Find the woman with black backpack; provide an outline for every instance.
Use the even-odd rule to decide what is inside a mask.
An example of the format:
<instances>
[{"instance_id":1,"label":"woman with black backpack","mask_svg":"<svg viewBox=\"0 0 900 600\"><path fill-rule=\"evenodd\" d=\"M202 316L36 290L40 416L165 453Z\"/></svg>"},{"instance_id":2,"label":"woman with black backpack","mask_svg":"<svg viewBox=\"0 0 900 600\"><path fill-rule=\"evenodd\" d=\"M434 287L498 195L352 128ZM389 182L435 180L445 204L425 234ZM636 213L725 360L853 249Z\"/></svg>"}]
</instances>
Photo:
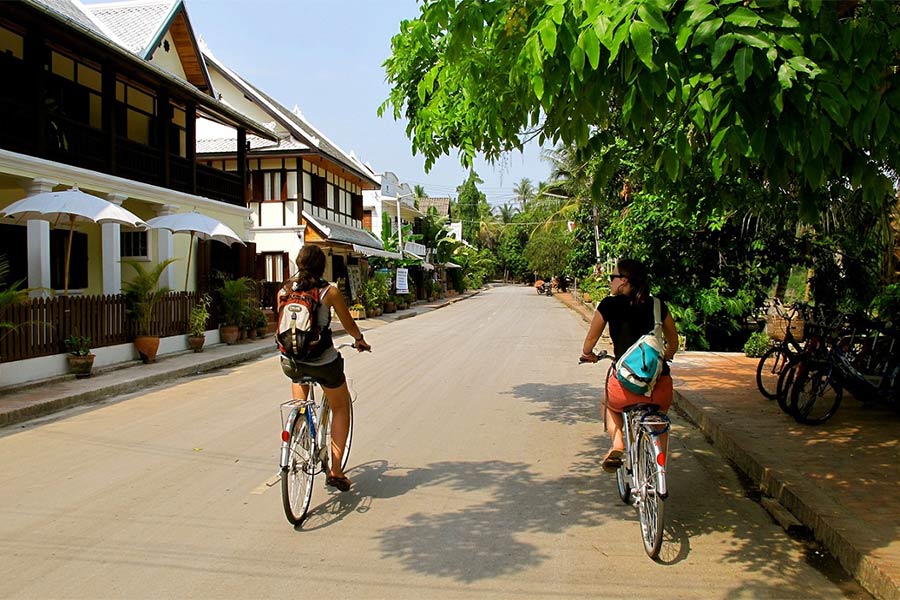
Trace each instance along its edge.
<instances>
[{"instance_id":1,"label":"woman with black backpack","mask_svg":"<svg viewBox=\"0 0 900 600\"><path fill-rule=\"evenodd\" d=\"M595 363L599 359L593 350L608 323L616 361L642 336L655 329L654 303L650 295L646 268L641 262L631 259L622 259L617 264L613 273L609 275L611 295L600 301L583 344L581 360ZM606 472L614 472L621 466L624 449L622 410L627 406L644 403L657 404L662 412L666 412L672 404L673 390L668 364L664 361L663 369L654 386L650 398L624 389L614 372L605 383L607 390L604 417L606 428L611 436L612 446L601 463ZM664 359L669 362L677 351L679 342L674 321L665 303L659 302L665 346Z\"/></svg>"},{"instance_id":2,"label":"woman with black backpack","mask_svg":"<svg viewBox=\"0 0 900 600\"><path fill-rule=\"evenodd\" d=\"M291 358L286 348L282 348L281 366L284 372L292 381L292 398L297 399L307 398L308 386L297 383L302 376L309 376L321 385L328 399L332 414L332 441L330 470L326 478L326 485L348 492L352 484L343 472L341 459L350 427L350 393L346 382L343 359L333 345L330 328L331 312L333 308L346 332L354 338L357 352L371 350L350 313L340 290L322 278L325 270L326 258L323 251L316 245L304 245L296 260L298 271L294 278L287 280L279 295L278 312L280 316L286 304L291 303L301 304L311 297L314 308L315 328L321 344L312 352L308 352L300 359Z\"/></svg>"}]
</instances>

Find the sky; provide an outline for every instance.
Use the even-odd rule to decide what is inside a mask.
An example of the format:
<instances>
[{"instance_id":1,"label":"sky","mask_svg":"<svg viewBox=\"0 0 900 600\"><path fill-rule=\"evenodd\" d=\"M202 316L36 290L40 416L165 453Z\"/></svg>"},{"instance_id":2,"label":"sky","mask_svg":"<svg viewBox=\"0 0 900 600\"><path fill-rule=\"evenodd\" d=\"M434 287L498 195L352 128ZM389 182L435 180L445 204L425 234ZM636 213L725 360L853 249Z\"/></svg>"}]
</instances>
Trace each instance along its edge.
<instances>
[{"instance_id":1,"label":"sky","mask_svg":"<svg viewBox=\"0 0 900 600\"><path fill-rule=\"evenodd\" d=\"M430 197L456 196L456 189L468 176L455 154L441 159L426 174L422 155L414 156L405 133L406 122L395 121L392 116L377 117L377 108L390 93L382 64L390 53L390 40L398 31L401 20L414 18L419 14L415 0L184 0L195 33L202 37L214 55L230 68L289 108L297 104L307 120L346 152L352 151L379 172L391 171L412 187L420 183ZM520 152L510 153L496 166L479 159L474 168L484 183L479 186L494 206L513 201L512 187L527 176L534 185L548 178L550 166L540 158L540 149L535 142Z\"/></svg>"}]
</instances>

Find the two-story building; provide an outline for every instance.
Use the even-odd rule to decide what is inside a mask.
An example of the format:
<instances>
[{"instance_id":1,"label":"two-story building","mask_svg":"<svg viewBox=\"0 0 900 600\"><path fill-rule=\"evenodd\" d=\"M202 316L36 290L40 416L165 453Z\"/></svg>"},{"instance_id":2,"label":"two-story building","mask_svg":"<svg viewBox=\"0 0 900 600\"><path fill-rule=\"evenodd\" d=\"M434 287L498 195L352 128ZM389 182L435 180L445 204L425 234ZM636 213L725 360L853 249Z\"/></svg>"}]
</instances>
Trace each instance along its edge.
<instances>
[{"instance_id":1,"label":"two-story building","mask_svg":"<svg viewBox=\"0 0 900 600\"><path fill-rule=\"evenodd\" d=\"M247 181L245 142L248 134L273 140L272 132L217 99L182 0L121 2L110 5L85 5L71 0L20 0L2 3L0 18L0 116L0 208L37 192L65 189L73 186L116 203L145 220L159 215L196 210L217 218L247 239L248 212L245 201ZM180 288L187 266L189 236L174 235L166 230L121 231L119 225L79 225L73 238L69 288L84 294L114 294L120 292L123 274L120 259L131 258L156 263L171 257L179 258L163 275L163 285ZM0 223L0 251L10 263L9 282L26 278L28 287L62 290L64 230L45 220ZM201 117L235 129L236 169L229 171L196 161L196 123ZM239 275L253 265L242 254L246 250L210 244L193 254L191 289L208 270L219 267Z\"/></svg>"},{"instance_id":2,"label":"two-story building","mask_svg":"<svg viewBox=\"0 0 900 600\"><path fill-rule=\"evenodd\" d=\"M367 271L367 256L395 256L385 251L381 240L364 227L363 193L378 187L378 183L356 157L344 151L310 123L296 107L290 110L242 77L222 62L207 48L203 48L204 56L214 86L224 101L252 119L267 124L276 141L253 135L248 136L248 201L252 222L250 237L256 245L257 278L275 283L283 281L294 273L293 261L304 244L310 243L322 246L327 258L325 278L338 283L348 299L357 296L353 287ZM234 130L205 121L198 139L198 158L210 166L230 170L235 168Z\"/></svg>"}]
</instances>

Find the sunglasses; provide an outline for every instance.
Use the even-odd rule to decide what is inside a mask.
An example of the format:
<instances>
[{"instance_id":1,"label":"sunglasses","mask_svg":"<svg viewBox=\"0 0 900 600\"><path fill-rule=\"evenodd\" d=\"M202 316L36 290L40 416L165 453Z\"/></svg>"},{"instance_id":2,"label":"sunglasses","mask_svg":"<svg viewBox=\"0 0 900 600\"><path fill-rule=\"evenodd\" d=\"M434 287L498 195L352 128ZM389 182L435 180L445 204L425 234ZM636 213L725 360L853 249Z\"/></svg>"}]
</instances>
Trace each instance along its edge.
<instances>
[{"instance_id":1,"label":"sunglasses","mask_svg":"<svg viewBox=\"0 0 900 600\"><path fill-rule=\"evenodd\" d=\"M618 278L625 279L628 277L620 274L612 274L610 275L609 276L609 281L611 282Z\"/></svg>"}]
</instances>

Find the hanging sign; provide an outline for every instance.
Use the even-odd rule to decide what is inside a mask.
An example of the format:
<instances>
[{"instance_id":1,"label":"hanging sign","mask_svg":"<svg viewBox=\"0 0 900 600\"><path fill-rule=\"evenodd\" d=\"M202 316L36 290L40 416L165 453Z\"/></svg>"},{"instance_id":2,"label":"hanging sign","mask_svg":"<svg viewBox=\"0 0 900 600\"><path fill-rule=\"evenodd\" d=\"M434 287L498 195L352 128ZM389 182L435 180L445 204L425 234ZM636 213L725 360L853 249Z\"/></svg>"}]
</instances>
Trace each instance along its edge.
<instances>
[{"instance_id":1,"label":"hanging sign","mask_svg":"<svg viewBox=\"0 0 900 600\"><path fill-rule=\"evenodd\" d=\"M396 290L398 294L405 294L409 293L408 282L408 268L397 268L396 273Z\"/></svg>"}]
</instances>

